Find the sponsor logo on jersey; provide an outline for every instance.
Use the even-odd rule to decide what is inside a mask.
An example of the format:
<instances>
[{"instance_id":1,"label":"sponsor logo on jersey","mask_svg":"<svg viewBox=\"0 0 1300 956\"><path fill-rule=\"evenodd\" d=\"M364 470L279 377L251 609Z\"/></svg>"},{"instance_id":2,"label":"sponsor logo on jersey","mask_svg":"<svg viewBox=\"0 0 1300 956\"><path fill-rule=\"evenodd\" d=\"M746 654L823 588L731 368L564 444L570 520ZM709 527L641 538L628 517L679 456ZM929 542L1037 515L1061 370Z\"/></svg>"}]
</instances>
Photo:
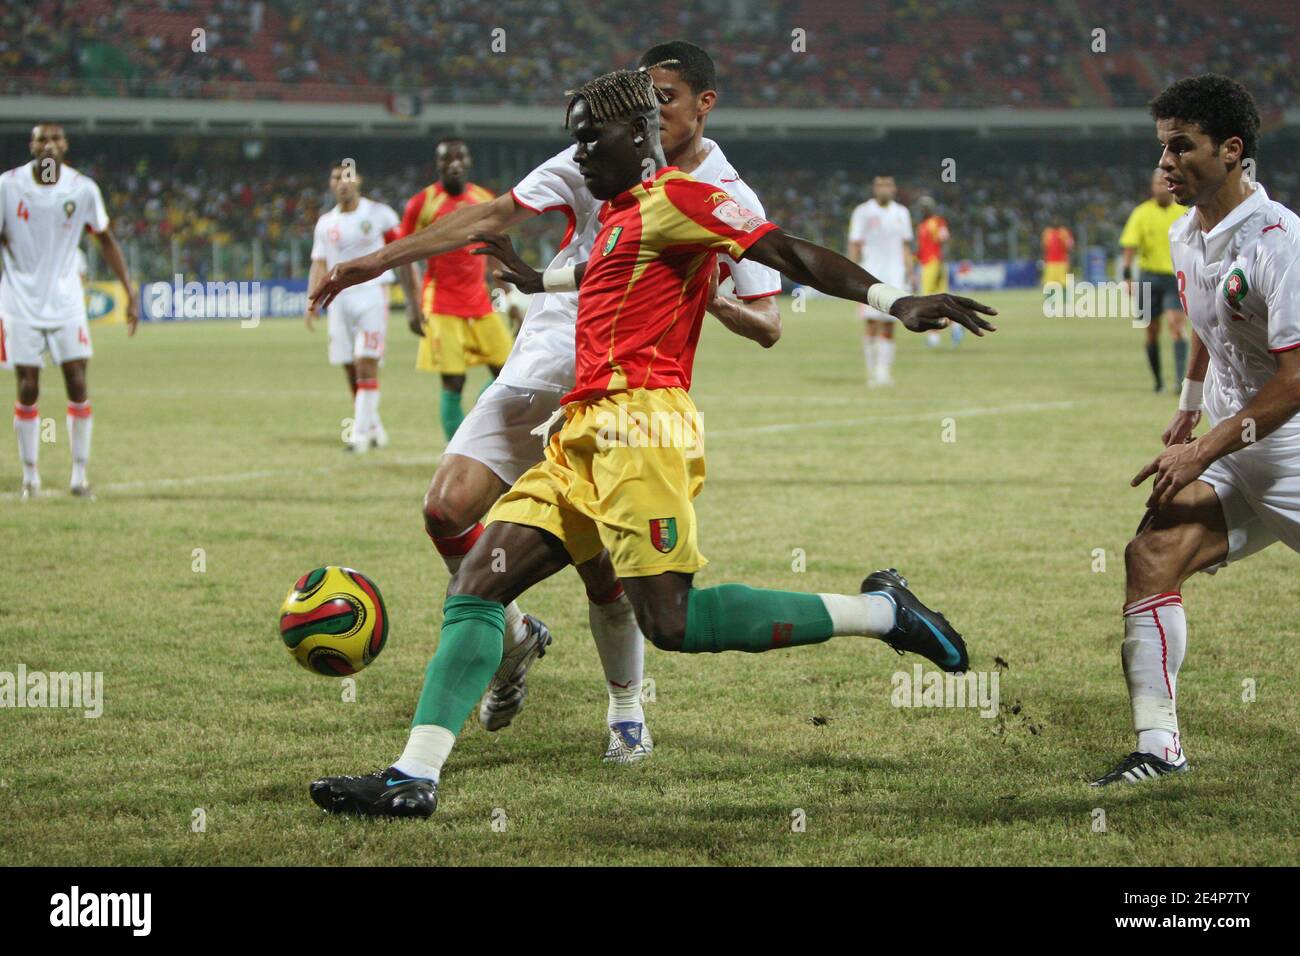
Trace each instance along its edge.
<instances>
[{"instance_id":1,"label":"sponsor logo on jersey","mask_svg":"<svg viewBox=\"0 0 1300 956\"><path fill-rule=\"evenodd\" d=\"M670 553L677 544L677 529L675 517L664 518L652 519L649 523L652 544L660 553Z\"/></svg>"},{"instance_id":2,"label":"sponsor logo on jersey","mask_svg":"<svg viewBox=\"0 0 1300 956\"><path fill-rule=\"evenodd\" d=\"M72 200L68 200L63 205L63 210L65 213L66 218L70 219L74 213L76 208L76 203Z\"/></svg>"},{"instance_id":3,"label":"sponsor logo on jersey","mask_svg":"<svg viewBox=\"0 0 1300 956\"><path fill-rule=\"evenodd\" d=\"M733 199L728 196L727 201L716 206L713 210L713 215L720 220L738 231L749 232L766 221L755 213L741 206Z\"/></svg>"},{"instance_id":4,"label":"sponsor logo on jersey","mask_svg":"<svg viewBox=\"0 0 1300 956\"><path fill-rule=\"evenodd\" d=\"M623 226L617 226L612 229L602 250L602 256L607 256L612 252L620 238L623 231Z\"/></svg>"},{"instance_id":5,"label":"sponsor logo on jersey","mask_svg":"<svg viewBox=\"0 0 1300 956\"><path fill-rule=\"evenodd\" d=\"M1250 291L1243 271L1239 268L1234 268L1224 281L1223 292L1226 302L1235 310Z\"/></svg>"},{"instance_id":6,"label":"sponsor logo on jersey","mask_svg":"<svg viewBox=\"0 0 1300 956\"><path fill-rule=\"evenodd\" d=\"M363 220L360 226L361 231L364 235L368 235L372 228L372 223L368 220Z\"/></svg>"}]
</instances>

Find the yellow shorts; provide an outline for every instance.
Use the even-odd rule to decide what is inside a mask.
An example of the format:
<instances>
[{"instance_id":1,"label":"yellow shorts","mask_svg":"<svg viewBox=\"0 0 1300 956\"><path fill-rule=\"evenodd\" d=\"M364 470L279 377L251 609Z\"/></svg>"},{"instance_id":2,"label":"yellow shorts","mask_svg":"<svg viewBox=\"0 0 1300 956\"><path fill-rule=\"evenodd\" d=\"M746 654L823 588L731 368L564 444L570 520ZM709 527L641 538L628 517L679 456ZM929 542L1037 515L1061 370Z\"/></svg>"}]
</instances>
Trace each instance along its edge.
<instances>
[{"instance_id":1,"label":"yellow shorts","mask_svg":"<svg viewBox=\"0 0 1300 956\"><path fill-rule=\"evenodd\" d=\"M503 366L511 351L512 340L503 316L494 312L474 319L434 313L424 310L426 326L418 348L416 369L450 375L462 375L469 366L478 365Z\"/></svg>"},{"instance_id":2,"label":"yellow shorts","mask_svg":"<svg viewBox=\"0 0 1300 956\"><path fill-rule=\"evenodd\" d=\"M1063 262L1045 262L1043 267L1042 284L1045 286L1050 283L1057 283L1063 285L1066 281L1068 264Z\"/></svg>"},{"instance_id":3,"label":"yellow shorts","mask_svg":"<svg viewBox=\"0 0 1300 956\"><path fill-rule=\"evenodd\" d=\"M523 474L488 513L483 522L503 521L540 528L558 537L575 564L581 564L607 549L619 577L644 577L668 572L695 573L708 562L699 552L693 500L704 485L705 471L702 422L688 394L680 388L623 391L588 403L572 403L564 407L565 423L549 442L543 460Z\"/></svg>"},{"instance_id":4,"label":"yellow shorts","mask_svg":"<svg viewBox=\"0 0 1300 956\"><path fill-rule=\"evenodd\" d=\"M926 295L942 293L948 290L946 265L940 260L934 260L927 263L923 263L921 267L921 294Z\"/></svg>"}]
</instances>

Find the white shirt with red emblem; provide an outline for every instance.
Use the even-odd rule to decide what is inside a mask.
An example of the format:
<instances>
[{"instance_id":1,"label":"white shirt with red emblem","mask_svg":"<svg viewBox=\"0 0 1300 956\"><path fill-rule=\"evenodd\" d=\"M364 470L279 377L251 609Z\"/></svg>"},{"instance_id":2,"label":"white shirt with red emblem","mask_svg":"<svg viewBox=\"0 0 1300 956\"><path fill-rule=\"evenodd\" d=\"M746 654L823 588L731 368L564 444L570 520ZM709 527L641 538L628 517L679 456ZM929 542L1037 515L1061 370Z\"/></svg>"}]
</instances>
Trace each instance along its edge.
<instances>
[{"instance_id":1,"label":"white shirt with red emblem","mask_svg":"<svg viewBox=\"0 0 1300 956\"><path fill-rule=\"evenodd\" d=\"M336 264L375 252L385 244L387 238L400 224L400 218L390 206L361 197L356 208L350 212L344 212L337 205L321 216L315 228L313 245L310 258L324 260L328 269L332 269ZM394 282L393 272L387 272L377 277L343 291L343 296L353 288L362 288Z\"/></svg>"},{"instance_id":2,"label":"white shirt with red emblem","mask_svg":"<svg viewBox=\"0 0 1300 956\"><path fill-rule=\"evenodd\" d=\"M110 224L100 190L92 179L63 164L57 182L48 185L35 181L40 169L35 161L0 174L0 256L4 269L0 281L0 321L25 324L33 328L52 329L87 321L81 276L78 271L77 249L85 230L102 233Z\"/></svg>"},{"instance_id":3,"label":"white shirt with red emblem","mask_svg":"<svg viewBox=\"0 0 1300 956\"><path fill-rule=\"evenodd\" d=\"M1197 335L1210 354L1210 365L1205 384L1204 408L1211 421L1218 422L1238 414L1277 371L1277 354L1300 347L1300 219L1289 208L1269 199L1263 187L1255 183L1254 192L1209 232L1202 232L1194 209L1173 224L1169 231L1174 268L1184 306ZM1298 415L1263 441L1273 444L1300 442L1300 419Z\"/></svg>"},{"instance_id":4,"label":"white shirt with red emblem","mask_svg":"<svg viewBox=\"0 0 1300 956\"><path fill-rule=\"evenodd\" d=\"M849 241L862 243L859 265L880 281L904 289L910 288L905 266L904 243L912 240L914 235L910 213L906 207L894 200L884 207L874 197L857 206L850 216Z\"/></svg>"}]
</instances>

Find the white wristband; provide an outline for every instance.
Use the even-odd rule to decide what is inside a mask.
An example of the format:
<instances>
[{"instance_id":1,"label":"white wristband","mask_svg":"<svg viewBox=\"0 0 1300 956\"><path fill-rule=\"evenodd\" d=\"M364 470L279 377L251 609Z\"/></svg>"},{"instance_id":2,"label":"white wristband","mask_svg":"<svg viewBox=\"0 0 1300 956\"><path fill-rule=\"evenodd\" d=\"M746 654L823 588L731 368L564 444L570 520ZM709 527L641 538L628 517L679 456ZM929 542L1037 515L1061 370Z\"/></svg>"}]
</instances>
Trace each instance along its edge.
<instances>
[{"instance_id":1,"label":"white wristband","mask_svg":"<svg viewBox=\"0 0 1300 956\"><path fill-rule=\"evenodd\" d=\"M1196 381L1189 378L1184 378L1178 407L1180 411L1200 411L1202 406L1203 391L1204 385L1203 381Z\"/></svg>"},{"instance_id":2,"label":"white wristband","mask_svg":"<svg viewBox=\"0 0 1300 956\"><path fill-rule=\"evenodd\" d=\"M544 289L549 292L559 292L574 291L578 288L575 279L576 265L571 265L566 267L550 268L544 271L542 279Z\"/></svg>"},{"instance_id":3,"label":"white wristband","mask_svg":"<svg viewBox=\"0 0 1300 956\"><path fill-rule=\"evenodd\" d=\"M878 281L867 289L867 304L884 313L889 314L891 306L899 299L908 296L907 292Z\"/></svg>"}]
</instances>

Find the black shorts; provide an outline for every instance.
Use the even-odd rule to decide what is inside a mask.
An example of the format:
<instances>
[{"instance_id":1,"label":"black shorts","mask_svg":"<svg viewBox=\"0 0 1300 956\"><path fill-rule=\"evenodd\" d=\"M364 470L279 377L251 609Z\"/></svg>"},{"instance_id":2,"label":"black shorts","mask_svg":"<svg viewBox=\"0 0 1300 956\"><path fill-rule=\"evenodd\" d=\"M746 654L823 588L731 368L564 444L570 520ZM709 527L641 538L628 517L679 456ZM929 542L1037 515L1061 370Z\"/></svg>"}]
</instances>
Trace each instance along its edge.
<instances>
[{"instance_id":1,"label":"black shorts","mask_svg":"<svg viewBox=\"0 0 1300 956\"><path fill-rule=\"evenodd\" d=\"M1166 311L1171 310L1181 311L1182 307L1178 292L1177 278L1173 275L1157 273L1142 273L1141 281L1147 284L1149 292L1148 302L1150 310L1149 317L1157 318Z\"/></svg>"}]
</instances>

